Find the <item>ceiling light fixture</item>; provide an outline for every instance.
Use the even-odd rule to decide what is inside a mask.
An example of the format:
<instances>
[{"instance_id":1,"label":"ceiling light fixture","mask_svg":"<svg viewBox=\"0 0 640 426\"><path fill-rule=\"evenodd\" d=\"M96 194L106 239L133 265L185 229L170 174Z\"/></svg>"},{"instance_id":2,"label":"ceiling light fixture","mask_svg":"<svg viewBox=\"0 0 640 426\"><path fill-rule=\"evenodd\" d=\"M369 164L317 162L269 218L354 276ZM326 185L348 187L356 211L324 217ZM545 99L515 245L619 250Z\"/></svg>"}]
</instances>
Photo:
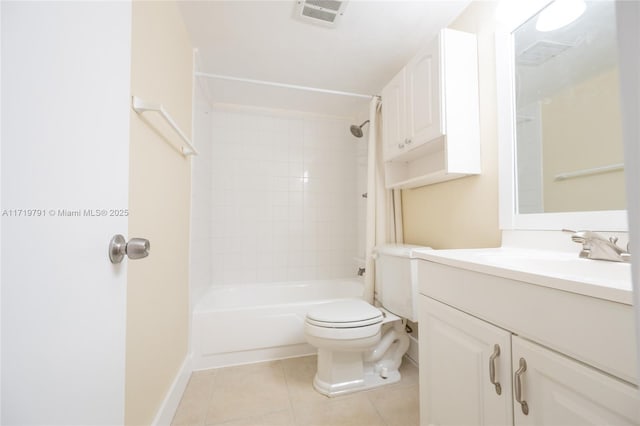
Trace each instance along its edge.
<instances>
[{"instance_id":1,"label":"ceiling light fixture","mask_svg":"<svg viewBox=\"0 0 640 426\"><path fill-rule=\"evenodd\" d=\"M541 11L536 22L536 29L541 32L549 32L563 27L573 22L583 14L586 8L585 0L556 0Z\"/></svg>"}]
</instances>

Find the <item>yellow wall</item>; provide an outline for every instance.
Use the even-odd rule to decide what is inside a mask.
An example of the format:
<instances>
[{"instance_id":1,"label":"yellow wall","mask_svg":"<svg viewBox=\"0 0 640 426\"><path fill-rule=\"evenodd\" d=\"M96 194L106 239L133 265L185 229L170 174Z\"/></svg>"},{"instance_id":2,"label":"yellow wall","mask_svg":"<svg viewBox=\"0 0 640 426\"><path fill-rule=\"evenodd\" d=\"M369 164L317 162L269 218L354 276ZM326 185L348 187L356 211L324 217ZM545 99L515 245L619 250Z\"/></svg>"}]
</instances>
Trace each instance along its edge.
<instances>
[{"instance_id":1,"label":"yellow wall","mask_svg":"<svg viewBox=\"0 0 640 426\"><path fill-rule=\"evenodd\" d=\"M542 120L544 203L544 212L608 210L622 210L626 208L625 195L624 173L620 171L560 181L553 181L557 174L616 164L623 162L623 149L620 117L618 72L616 67L555 95L541 106Z\"/></svg>"},{"instance_id":2,"label":"yellow wall","mask_svg":"<svg viewBox=\"0 0 640 426\"><path fill-rule=\"evenodd\" d=\"M404 237L406 243L426 245L439 249L456 248L495 247L501 244L501 235L498 222L498 153L496 87L494 21L496 2L473 2L449 28L476 34L478 39L480 118L480 133L482 160L482 174L410 190L402 190Z\"/></svg>"},{"instance_id":3,"label":"yellow wall","mask_svg":"<svg viewBox=\"0 0 640 426\"><path fill-rule=\"evenodd\" d=\"M190 199L190 160L182 156L169 143L179 144L179 138L152 112L141 117L131 111L129 237L145 237L151 241L151 253L147 259L128 261L128 269L125 410L125 424L130 425L147 425L151 423L185 359L188 349L189 313L188 267ZM133 94L147 100L162 103L185 133L191 134L192 94L192 47L176 3L171 1L134 1L132 20L132 67L131 90Z\"/></svg>"}]
</instances>

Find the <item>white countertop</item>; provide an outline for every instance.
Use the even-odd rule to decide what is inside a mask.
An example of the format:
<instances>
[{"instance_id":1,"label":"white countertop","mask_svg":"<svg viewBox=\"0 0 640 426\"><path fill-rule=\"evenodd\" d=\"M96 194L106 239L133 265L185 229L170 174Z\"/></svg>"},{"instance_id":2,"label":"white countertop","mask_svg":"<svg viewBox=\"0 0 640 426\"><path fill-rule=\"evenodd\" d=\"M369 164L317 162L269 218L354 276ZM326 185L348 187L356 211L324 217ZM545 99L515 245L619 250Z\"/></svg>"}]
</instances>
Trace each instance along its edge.
<instances>
[{"instance_id":1,"label":"white countertop","mask_svg":"<svg viewBox=\"0 0 640 426\"><path fill-rule=\"evenodd\" d=\"M444 250L417 249L413 251L416 258L463 269L584 295L630 305L632 304L632 292L631 269L629 263L612 262L579 258L577 253L502 247L502 248Z\"/></svg>"}]
</instances>

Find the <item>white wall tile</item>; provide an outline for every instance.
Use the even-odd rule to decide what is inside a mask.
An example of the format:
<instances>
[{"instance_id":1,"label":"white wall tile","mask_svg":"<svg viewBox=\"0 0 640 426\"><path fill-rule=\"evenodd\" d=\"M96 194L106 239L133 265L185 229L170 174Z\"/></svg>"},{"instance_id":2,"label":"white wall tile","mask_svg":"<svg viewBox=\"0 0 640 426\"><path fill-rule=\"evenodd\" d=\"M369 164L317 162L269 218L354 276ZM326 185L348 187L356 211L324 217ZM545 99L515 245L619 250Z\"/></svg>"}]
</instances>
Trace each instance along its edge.
<instances>
[{"instance_id":1,"label":"white wall tile","mask_svg":"<svg viewBox=\"0 0 640 426\"><path fill-rule=\"evenodd\" d=\"M203 256L210 255L209 274L198 272L198 280L210 279L212 285L337 278L355 275L351 259L358 254L358 223L359 195L357 186L361 179L357 165L358 144L349 133L350 121L332 118L291 116L261 112L216 110L211 113L209 167L194 171L194 179L206 180L207 184L194 184L194 201L203 207L193 216L198 228L206 229L199 237L210 240L197 243L197 249L204 253L197 256L197 262L204 263ZM207 213L211 223L206 223Z\"/></svg>"}]
</instances>

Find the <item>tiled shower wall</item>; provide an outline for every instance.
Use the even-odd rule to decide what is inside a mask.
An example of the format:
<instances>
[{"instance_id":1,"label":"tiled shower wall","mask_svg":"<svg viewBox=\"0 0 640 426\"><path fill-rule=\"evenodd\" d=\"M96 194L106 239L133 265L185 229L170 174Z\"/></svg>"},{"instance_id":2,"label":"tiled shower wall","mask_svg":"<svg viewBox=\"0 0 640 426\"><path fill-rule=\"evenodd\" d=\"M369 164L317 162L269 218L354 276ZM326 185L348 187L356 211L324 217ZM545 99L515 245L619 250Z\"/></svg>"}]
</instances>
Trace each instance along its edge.
<instances>
[{"instance_id":1,"label":"tiled shower wall","mask_svg":"<svg viewBox=\"0 0 640 426\"><path fill-rule=\"evenodd\" d=\"M344 119L247 109L217 109L211 112L211 215L210 236L212 256L211 261L211 283L216 285L341 278L355 275L354 257L358 257L358 203L364 203L357 189L357 166L358 144L363 144L364 140L354 138L349 131L350 122Z\"/></svg>"}]
</instances>

